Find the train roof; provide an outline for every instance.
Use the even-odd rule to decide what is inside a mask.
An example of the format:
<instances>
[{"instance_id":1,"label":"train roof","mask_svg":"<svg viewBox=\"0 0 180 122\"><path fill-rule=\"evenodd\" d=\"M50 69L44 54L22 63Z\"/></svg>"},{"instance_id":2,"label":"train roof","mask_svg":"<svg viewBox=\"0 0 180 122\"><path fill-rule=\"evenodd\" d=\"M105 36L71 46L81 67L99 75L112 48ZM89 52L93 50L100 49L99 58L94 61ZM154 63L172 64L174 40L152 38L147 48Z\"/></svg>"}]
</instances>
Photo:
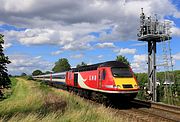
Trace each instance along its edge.
<instances>
[{"instance_id":1,"label":"train roof","mask_svg":"<svg viewBox=\"0 0 180 122\"><path fill-rule=\"evenodd\" d=\"M78 72L82 71L86 71L95 70L99 67L128 67L128 65L122 62L118 61L108 61L106 62L100 63L91 65L83 66L82 66L78 68L72 68L72 71L76 72L80 71Z\"/></svg>"},{"instance_id":2,"label":"train roof","mask_svg":"<svg viewBox=\"0 0 180 122\"><path fill-rule=\"evenodd\" d=\"M57 76L65 75L67 73L65 72L61 72L59 73L55 73L42 75L33 76L34 78L39 77L44 77Z\"/></svg>"}]
</instances>

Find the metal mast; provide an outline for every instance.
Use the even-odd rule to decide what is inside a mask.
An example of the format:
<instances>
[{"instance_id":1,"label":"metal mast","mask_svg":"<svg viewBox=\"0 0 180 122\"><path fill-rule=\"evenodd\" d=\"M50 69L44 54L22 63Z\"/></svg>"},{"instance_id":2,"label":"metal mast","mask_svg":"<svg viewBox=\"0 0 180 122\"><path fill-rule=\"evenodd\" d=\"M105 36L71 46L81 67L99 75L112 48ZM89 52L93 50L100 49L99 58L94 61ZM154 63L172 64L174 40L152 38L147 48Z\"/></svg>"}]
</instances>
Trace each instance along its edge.
<instances>
[{"instance_id":1,"label":"metal mast","mask_svg":"<svg viewBox=\"0 0 180 122\"><path fill-rule=\"evenodd\" d=\"M140 15L140 24L139 33L137 34L138 38L138 41L144 41L148 42L148 88L152 96L151 100L156 102L157 101L156 82L157 81L156 76L156 51L156 43L158 42L165 41L171 39L169 32L166 31L167 29L166 23L160 22L158 20L156 15L153 17L146 17L144 13L143 12L143 7L142 9L142 13Z\"/></svg>"}]
</instances>

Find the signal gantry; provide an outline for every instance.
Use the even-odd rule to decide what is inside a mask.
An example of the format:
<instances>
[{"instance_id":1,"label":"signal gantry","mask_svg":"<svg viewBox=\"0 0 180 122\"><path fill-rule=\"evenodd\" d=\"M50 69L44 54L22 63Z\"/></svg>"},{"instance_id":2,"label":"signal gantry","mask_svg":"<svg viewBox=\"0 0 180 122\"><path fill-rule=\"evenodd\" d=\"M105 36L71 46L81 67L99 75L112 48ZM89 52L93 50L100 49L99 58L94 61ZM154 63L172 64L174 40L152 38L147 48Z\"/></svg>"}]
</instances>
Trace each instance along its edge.
<instances>
[{"instance_id":1,"label":"signal gantry","mask_svg":"<svg viewBox=\"0 0 180 122\"><path fill-rule=\"evenodd\" d=\"M150 17L146 17L143 11L143 7L142 9L142 13L140 15L140 23L139 32L137 35L138 37L138 41L144 41L148 42L148 88L152 96L151 100L156 102L157 101L157 97L156 88L157 88L156 83L157 80L156 75L156 43L159 42L164 42L171 39L170 33L170 22L168 21L161 22L157 20L157 15L153 16L155 17L148 16Z\"/></svg>"}]
</instances>

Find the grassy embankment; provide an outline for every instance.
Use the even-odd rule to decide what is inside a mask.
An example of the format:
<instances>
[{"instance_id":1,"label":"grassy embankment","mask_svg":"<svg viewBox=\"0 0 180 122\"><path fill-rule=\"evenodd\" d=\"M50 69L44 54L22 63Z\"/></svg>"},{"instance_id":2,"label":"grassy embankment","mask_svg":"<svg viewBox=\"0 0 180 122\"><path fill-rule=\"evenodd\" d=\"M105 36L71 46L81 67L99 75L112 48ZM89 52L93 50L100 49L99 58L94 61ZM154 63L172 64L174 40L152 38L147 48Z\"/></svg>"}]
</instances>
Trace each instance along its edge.
<instances>
[{"instance_id":1,"label":"grassy embankment","mask_svg":"<svg viewBox=\"0 0 180 122\"><path fill-rule=\"evenodd\" d=\"M20 78L15 79L14 77L12 80L13 84L13 92L11 96L7 99L4 100L0 102L0 121L7 121L5 120L14 121L24 121L59 121L82 121L80 122L89 121L108 121L106 122L113 121L119 121L117 122L130 120L133 118L126 118L119 114L113 111L113 113L110 109L103 107L105 106L96 106L87 102L84 99L72 94L65 91L56 89L39 83L39 82L32 81L28 81L24 79Z\"/></svg>"}]
</instances>

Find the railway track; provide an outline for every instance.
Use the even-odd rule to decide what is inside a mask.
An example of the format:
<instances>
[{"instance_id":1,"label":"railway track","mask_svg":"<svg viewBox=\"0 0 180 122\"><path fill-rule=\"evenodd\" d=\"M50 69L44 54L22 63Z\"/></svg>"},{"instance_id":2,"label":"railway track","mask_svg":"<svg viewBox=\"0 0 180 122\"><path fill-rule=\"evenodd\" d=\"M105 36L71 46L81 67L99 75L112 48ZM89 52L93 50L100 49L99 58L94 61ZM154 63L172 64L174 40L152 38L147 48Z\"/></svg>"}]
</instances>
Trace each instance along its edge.
<instances>
[{"instance_id":1,"label":"railway track","mask_svg":"<svg viewBox=\"0 0 180 122\"><path fill-rule=\"evenodd\" d=\"M131 103L136 107L131 110L136 111L137 111L137 112L151 116L152 116L150 121L157 121L157 120L161 121L165 121L180 122L180 107L176 106L169 105L161 103L157 103L153 102L143 101L135 99L136 100L131 101ZM137 106L142 106L139 108L137 108Z\"/></svg>"},{"instance_id":2,"label":"railway track","mask_svg":"<svg viewBox=\"0 0 180 122\"><path fill-rule=\"evenodd\" d=\"M116 114L120 114L127 118L125 121L129 121L136 122L134 121L143 122L180 122L180 107L176 106L169 105L165 104L152 102L139 100L138 99L134 99L134 100L128 102L126 101L121 102L117 103L112 103L108 105L105 105L113 111L115 111ZM92 100L87 99L86 98L87 102L91 102L93 104L98 105L102 105L102 103L96 102Z\"/></svg>"}]
</instances>

